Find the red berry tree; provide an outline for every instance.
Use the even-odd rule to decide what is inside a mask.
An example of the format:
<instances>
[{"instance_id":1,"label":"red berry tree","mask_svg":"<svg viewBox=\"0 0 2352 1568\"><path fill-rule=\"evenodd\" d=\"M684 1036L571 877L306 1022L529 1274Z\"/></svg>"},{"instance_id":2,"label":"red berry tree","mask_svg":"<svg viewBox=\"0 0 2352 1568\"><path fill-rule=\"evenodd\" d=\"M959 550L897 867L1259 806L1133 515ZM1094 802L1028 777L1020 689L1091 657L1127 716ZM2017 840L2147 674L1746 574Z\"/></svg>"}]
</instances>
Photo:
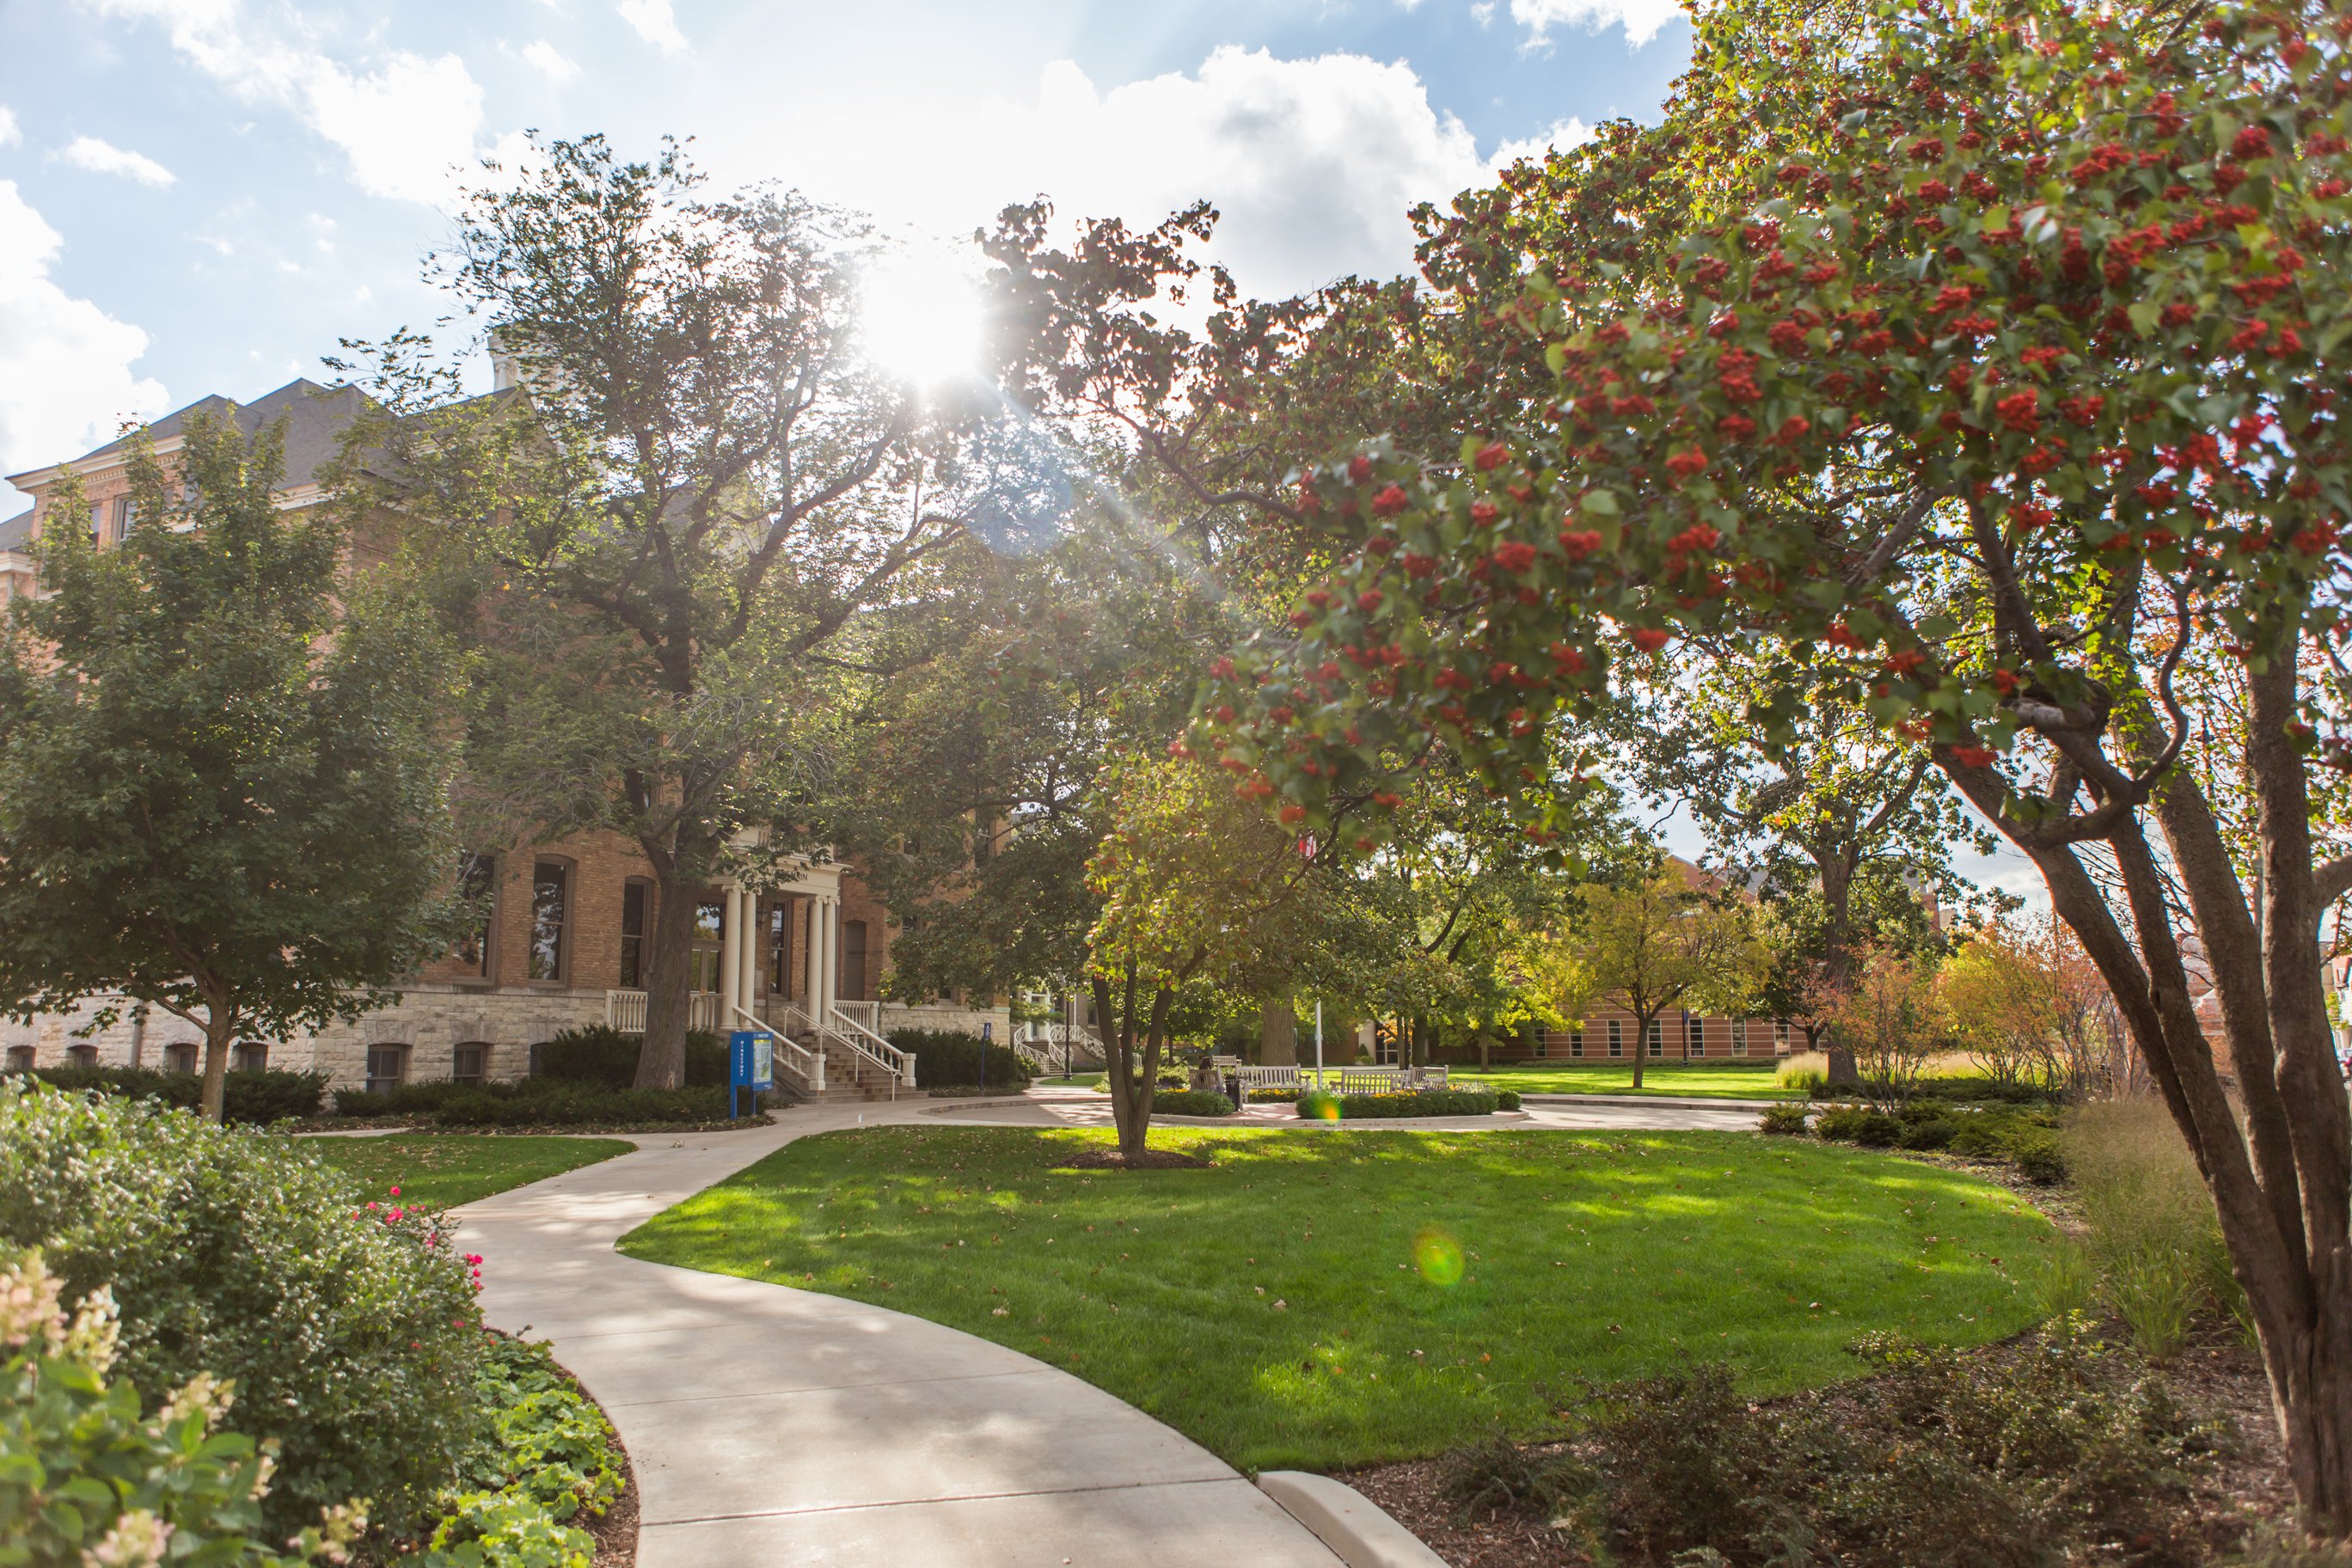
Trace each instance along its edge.
<instances>
[{"instance_id":1,"label":"red berry tree","mask_svg":"<svg viewBox=\"0 0 2352 1568\"><path fill-rule=\"evenodd\" d=\"M2297 1491L2315 1527L2352 1535L2352 1126L2326 1012L2320 922L2352 884L2352 857L2324 855L2312 827L2339 739L2346 445L2348 23L2323 5L2215 7L2187 25L2010 0L1919 10L1885 5L1824 34L1757 30L1732 6L1704 26L1699 61L1658 128L1613 127L1580 153L1457 207L1433 245L1431 277L1474 301L1454 318L1498 344L1486 364L1542 356L1552 375L1538 395L1498 396L1454 455L1380 444L1301 475L1299 514L1344 541L1336 577L1293 625L1246 647L1205 698L1204 736L1308 827L1381 816L1381 760L1440 741L1528 803L1532 833L1547 831L1546 726L1609 700L1612 656L1701 633L1794 658L1915 744L2043 872L2055 910L2098 968L2205 1174L2256 1326ZM2216 714L2193 708L2184 665L2242 666L2245 853L2183 752ZM2201 970L2219 1000L2219 1055L2195 1009ZM1795 692L1756 705L1760 728L1790 723Z\"/></svg>"}]
</instances>

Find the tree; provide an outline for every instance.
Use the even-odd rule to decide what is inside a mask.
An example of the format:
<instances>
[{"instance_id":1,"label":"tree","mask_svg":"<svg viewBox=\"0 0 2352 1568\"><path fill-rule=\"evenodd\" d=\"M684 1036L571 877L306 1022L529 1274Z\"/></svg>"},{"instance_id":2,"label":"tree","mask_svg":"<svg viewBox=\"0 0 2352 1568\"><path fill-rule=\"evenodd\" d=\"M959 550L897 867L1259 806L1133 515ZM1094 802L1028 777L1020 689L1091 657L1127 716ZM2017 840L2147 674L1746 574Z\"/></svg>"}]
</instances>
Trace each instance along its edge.
<instances>
[{"instance_id":1,"label":"tree","mask_svg":"<svg viewBox=\"0 0 2352 1568\"><path fill-rule=\"evenodd\" d=\"M1756 936L1752 910L1735 896L1695 887L1670 863L1622 884L1595 883L1581 889L1560 946L1575 994L1610 1002L1634 1016L1633 1087L1642 1087L1650 1031L1666 1010L1679 1006L1738 1013L1762 973L1765 955Z\"/></svg>"},{"instance_id":2,"label":"tree","mask_svg":"<svg viewBox=\"0 0 2352 1568\"><path fill-rule=\"evenodd\" d=\"M2058 1022L2055 978L2019 930L2004 925L1990 925L1968 933L1943 963L1936 976L1937 1001L1957 1044L1972 1052L1989 1078L2008 1085L2028 1080L2045 1059Z\"/></svg>"},{"instance_id":3,"label":"tree","mask_svg":"<svg viewBox=\"0 0 2352 1568\"><path fill-rule=\"evenodd\" d=\"M511 806L520 832L609 828L632 839L650 861L657 890L639 1087L673 1087L681 1080L695 912L701 889L721 874L779 880L793 857L824 849L809 802L826 794L851 689L871 677L872 612L920 595L922 570L960 542L995 472L947 433L950 421L865 363L856 347L859 275L877 247L859 224L791 195L761 189L714 202L674 144L648 163L625 161L594 137L549 143L508 183L470 194L440 279L521 369L512 395L467 400L425 340L404 334L357 350L389 415L353 430L339 483L353 505L394 507L462 553L456 613L489 652L488 722L468 751L470 799Z\"/></svg>"},{"instance_id":4,"label":"tree","mask_svg":"<svg viewBox=\"0 0 2352 1568\"><path fill-rule=\"evenodd\" d=\"M278 507L281 432L266 428L248 445L233 426L194 416L170 474L140 445L130 459L137 529L111 550L65 521L84 510L71 473L49 498L38 552L46 596L16 602L0 665L0 998L20 1018L114 993L185 1019L205 1034L203 1114L218 1121L231 1047L239 1037L318 1027L385 1004L388 986L447 944L447 899L457 859L446 825L447 733L457 710L450 657L425 616L380 579L345 576L346 537L327 509Z\"/></svg>"},{"instance_id":5,"label":"tree","mask_svg":"<svg viewBox=\"0 0 2352 1568\"><path fill-rule=\"evenodd\" d=\"M1858 1060L1864 1092L1884 1102L1899 1102L1909 1098L1925 1063L1938 1045L1935 1001L1935 967L1916 955L1883 949L1870 949L1843 989L1825 1006L1828 1023Z\"/></svg>"},{"instance_id":6,"label":"tree","mask_svg":"<svg viewBox=\"0 0 2352 1568\"><path fill-rule=\"evenodd\" d=\"M1657 650L1685 632L1749 637L1773 657L1843 670L1842 692L1911 742L2043 874L2056 911L2097 969L2204 1173L2257 1333L2298 1501L2314 1530L2352 1535L2352 1120L2326 1022L2319 924L2352 885L2329 767L2348 762L2340 535L2352 482L2341 420L2352 66L2334 8L2217 5L2188 19L2018 0L1854 15L1832 40L1760 5L1729 4L1703 21L1696 60L1657 127L1618 126L1460 212L1430 264L1465 286L1494 338L1539 352L1556 380L1538 418L1465 432L1458 455L1426 464L1378 443L1307 467L1300 490L1350 552L1295 634L1237 651L1209 741L1312 825L1377 815L1376 784L1343 727L1375 741L1433 733L1466 752L1498 788L1520 792L1546 722L1606 702L1615 649ZM2243 668L2250 866L2233 858L2212 797L2179 760L2200 721L2179 672L2225 660ZM1346 648L1402 654L1349 701L1277 720L1276 693ZM2233 1110L2193 1005L2182 926L2202 942L2244 1106ZM1753 712L1759 728L1788 729L1803 693L1783 688Z\"/></svg>"}]
</instances>

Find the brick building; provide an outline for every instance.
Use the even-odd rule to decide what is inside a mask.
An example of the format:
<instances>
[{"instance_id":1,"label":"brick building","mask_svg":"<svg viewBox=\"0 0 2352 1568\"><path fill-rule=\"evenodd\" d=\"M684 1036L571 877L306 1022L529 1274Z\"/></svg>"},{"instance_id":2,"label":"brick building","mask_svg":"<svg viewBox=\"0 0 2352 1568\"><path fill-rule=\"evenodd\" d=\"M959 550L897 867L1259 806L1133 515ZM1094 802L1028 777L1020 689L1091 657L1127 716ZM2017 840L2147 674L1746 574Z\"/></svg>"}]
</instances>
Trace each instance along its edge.
<instances>
[{"instance_id":1,"label":"brick building","mask_svg":"<svg viewBox=\"0 0 2352 1568\"><path fill-rule=\"evenodd\" d=\"M232 1065L327 1071L337 1088L439 1079L510 1079L531 1072L539 1046L563 1029L604 1023L641 1032L656 893L649 865L635 844L618 834L597 832L469 859L460 874L489 900L484 928L404 984L393 1005L295 1038L242 1044ZM851 868L817 862L782 888L758 892L720 885L698 894L692 1024L720 1032L755 1021L794 1037L829 1065L824 1082L835 1092L875 1089L892 1057L881 1037L896 1026L1011 1030L1002 998L908 1006L878 1000L889 961L891 924ZM102 547L119 544L138 523L130 496L129 441L119 440L67 462L9 478L36 500L33 510L0 523L0 602L36 590L28 543L51 526L88 527ZM212 395L147 426L148 447L167 467L189 416L200 411L232 419L248 434L283 419L286 458L278 504L291 510L325 500L318 478L361 405L358 394L299 380L246 405ZM9 1068L80 1063L196 1069L201 1034L170 1014L131 1012L101 1031L86 1029L100 1004L75 1014L0 1024L0 1048ZM80 474L88 511L67 520L50 496L68 468ZM374 554L362 541L354 551L362 564Z\"/></svg>"}]
</instances>

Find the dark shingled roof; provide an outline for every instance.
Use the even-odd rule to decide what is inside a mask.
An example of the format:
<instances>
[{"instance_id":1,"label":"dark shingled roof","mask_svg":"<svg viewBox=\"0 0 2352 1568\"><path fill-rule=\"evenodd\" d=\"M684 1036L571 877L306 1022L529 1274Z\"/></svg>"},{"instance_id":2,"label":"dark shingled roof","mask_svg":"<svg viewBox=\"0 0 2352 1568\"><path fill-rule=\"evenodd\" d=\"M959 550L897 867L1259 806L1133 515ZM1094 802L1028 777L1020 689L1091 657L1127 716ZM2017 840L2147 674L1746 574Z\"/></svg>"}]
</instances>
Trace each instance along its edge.
<instances>
[{"instance_id":1,"label":"dark shingled roof","mask_svg":"<svg viewBox=\"0 0 2352 1568\"><path fill-rule=\"evenodd\" d=\"M0 523L0 552L24 551L29 542L35 509L29 508Z\"/></svg>"},{"instance_id":2,"label":"dark shingled roof","mask_svg":"<svg viewBox=\"0 0 2352 1568\"><path fill-rule=\"evenodd\" d=\"M241 405L219 395L209 395L143 426L149 439L161 439L179 434L191 416L200 411L232 419L248 438L265 426L284 418L285 459L280 486L289 489L314 482L318 472L337 455L341 431L361 411L362 394L352 388L329 389L306 379L298 379L248 404ZM98 447L75 461L83 461L125 449L130 438L125 437Z\"/></svg>"}]
</instances>

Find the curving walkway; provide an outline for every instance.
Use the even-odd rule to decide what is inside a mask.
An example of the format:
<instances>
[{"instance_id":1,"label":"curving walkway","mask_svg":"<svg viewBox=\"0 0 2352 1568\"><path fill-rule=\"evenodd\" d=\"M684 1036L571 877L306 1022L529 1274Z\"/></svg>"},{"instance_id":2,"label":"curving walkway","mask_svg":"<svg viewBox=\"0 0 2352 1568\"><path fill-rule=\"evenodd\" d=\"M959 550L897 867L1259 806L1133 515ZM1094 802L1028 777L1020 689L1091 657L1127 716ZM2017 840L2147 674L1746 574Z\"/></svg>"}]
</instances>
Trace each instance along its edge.
<instances>
[{"instance_id":1,"label":"curving walkway","mask_svg":"<svg viewBox=\"0 0 2352 1568\"><path fill-rule=\"evenodd\" d=\"M1336 1568L1340 1560L1241 1475L1189 1439L1099 1389L1018 1352L923 1320L836 1297L626 1258L613 1244L635 1225L803 1134L933 1116L970 1124L1082 1125L1108 1121L1107 1098L1058 1092L967 1107L919 1099L886 1106L793 1109L766 1130L640 1137L636 1152L466 1206L465 1245L485 1255L485 1314L497 1327L545 1338L609 1412L630 1452L639 1485L641 1568L703 1568L801 1563L852 1568L1085 1564L1091 1568ZM1623 1105L1532 1108L1520 1129L1748 1127L1756 1112Z\"/></svg>"}]
</instances>

